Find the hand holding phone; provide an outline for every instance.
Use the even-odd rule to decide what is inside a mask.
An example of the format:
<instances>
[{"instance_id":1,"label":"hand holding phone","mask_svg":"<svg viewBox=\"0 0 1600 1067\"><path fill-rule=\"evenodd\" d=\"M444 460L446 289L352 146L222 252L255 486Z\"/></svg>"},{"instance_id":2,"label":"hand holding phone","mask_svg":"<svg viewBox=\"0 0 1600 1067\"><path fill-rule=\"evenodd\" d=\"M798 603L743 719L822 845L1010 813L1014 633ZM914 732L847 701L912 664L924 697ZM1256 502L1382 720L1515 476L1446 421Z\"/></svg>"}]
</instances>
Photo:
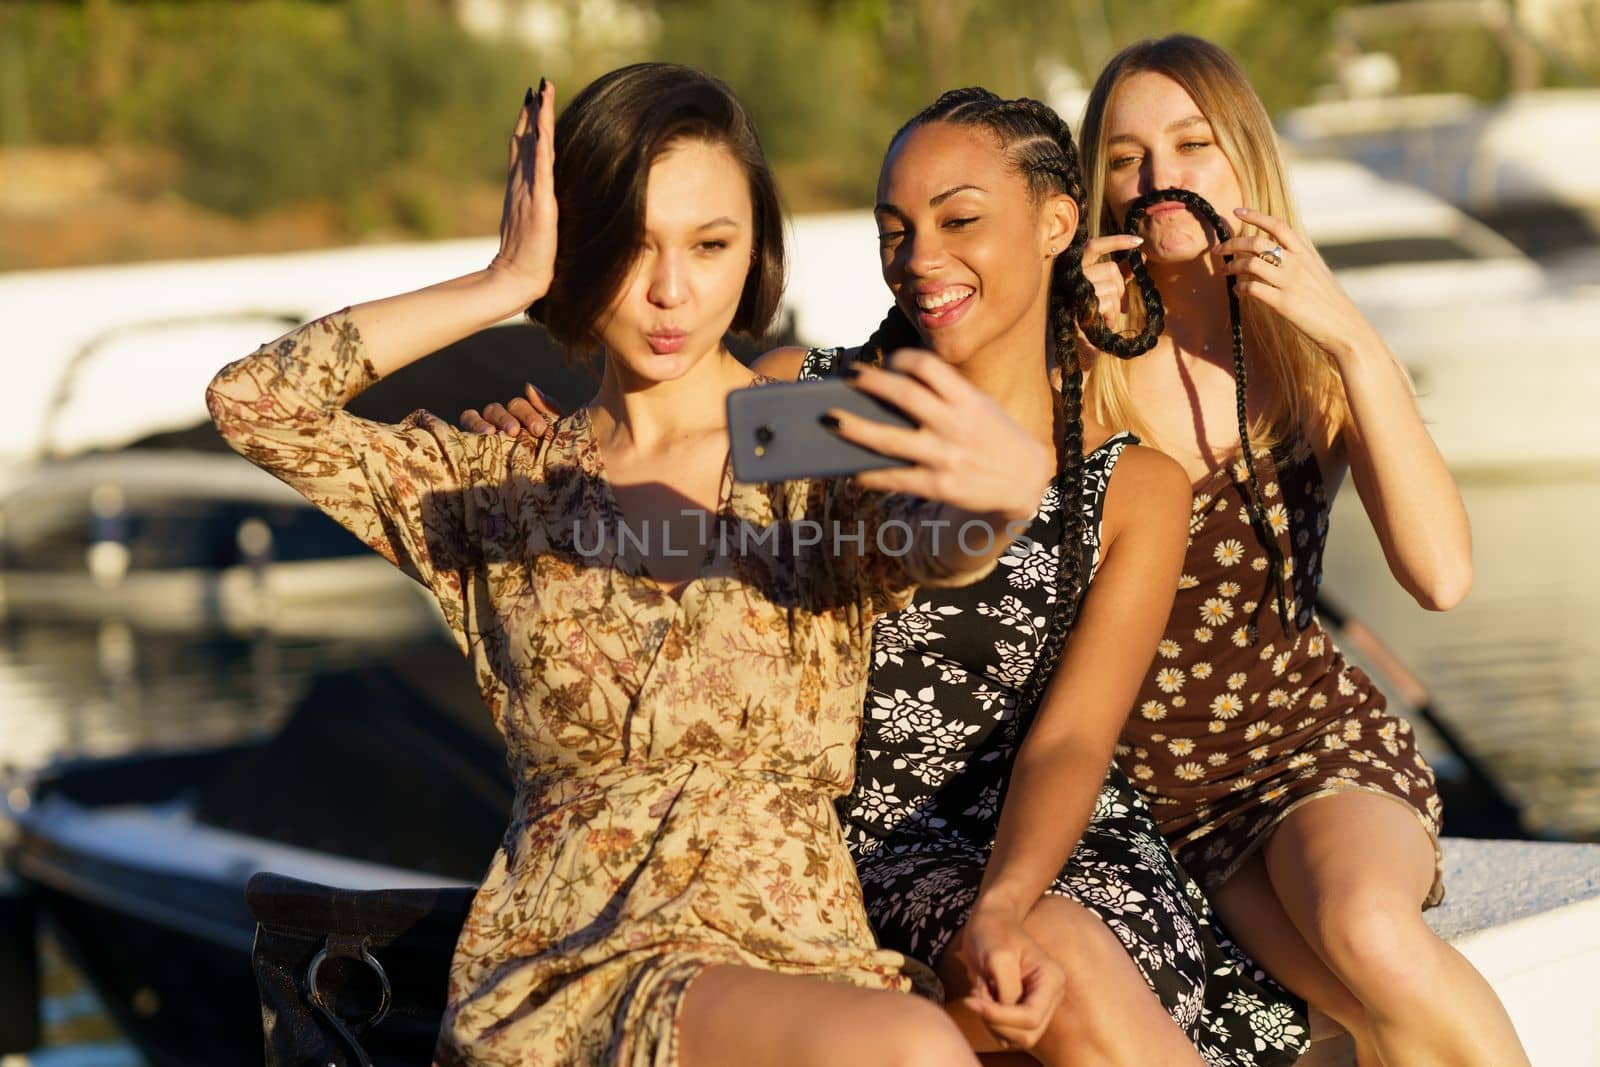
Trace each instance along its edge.
<instances>
[{"instance_id":1,"label":"hand holding phone","mask_svg":"<svg viewBox=\"0 0 1600 1067\"><path fill-rule=\"evenodd\" d=\"M734 477L743 482L773 482L806 477L836 477L882 468L910 466L910 461L883 454L840 437L822 421L825 414L835 409L893 426L915 429L917 424L897 408L857 389L839 377L820 380L758 386L732 391L726 401Z\"/></svg>"}]
</instances>

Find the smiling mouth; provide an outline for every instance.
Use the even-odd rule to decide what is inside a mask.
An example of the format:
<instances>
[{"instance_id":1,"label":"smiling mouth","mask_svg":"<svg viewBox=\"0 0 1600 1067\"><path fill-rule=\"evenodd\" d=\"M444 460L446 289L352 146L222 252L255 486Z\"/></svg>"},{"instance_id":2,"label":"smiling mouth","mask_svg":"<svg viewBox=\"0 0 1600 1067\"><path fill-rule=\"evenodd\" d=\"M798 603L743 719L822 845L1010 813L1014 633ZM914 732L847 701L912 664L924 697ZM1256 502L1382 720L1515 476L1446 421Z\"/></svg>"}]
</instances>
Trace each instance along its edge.
<instances>
[{"instance_id":1,"label":"smiling mouth","mask_svg":"<svg viewBox=\"0 0 1600 1067\"><path fill-rule=\"evenodd\" d=\"M918 293L914 297L919 319L927 326L934 327L949 323L966 308L975 291L974 287L963 285L952 285L934 292Z\"/></svg>"}]
</instances>

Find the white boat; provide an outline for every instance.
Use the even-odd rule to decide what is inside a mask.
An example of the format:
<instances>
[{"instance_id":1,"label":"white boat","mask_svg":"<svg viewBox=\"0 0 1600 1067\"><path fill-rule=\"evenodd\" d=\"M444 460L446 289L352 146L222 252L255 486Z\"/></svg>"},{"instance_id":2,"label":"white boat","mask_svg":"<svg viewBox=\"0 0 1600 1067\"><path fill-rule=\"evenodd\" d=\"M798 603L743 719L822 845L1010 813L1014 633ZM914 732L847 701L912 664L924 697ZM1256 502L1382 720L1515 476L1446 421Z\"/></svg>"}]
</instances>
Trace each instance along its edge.
<instances>
[{"instance_id":1,"label":"white boat","mask_svg":"<svg viewBox=\"0 0 1600 1067\"><path fill-rule=\"evenodd\" d=\"M0 478L0 617L119 618L145 629L175 629L247 634L263 629L288 637L348 637L383 640L423 636L438 630L437 607L419 586L335 524L287 486L231 454L139 449L30 464Z\"/></svg>"},{"instance_id":2,"label":"white boat","mask_svg":"<svg viewBox=\"0 0 1600 1067\"><path fill-rule=\"evenodd\" d=\"M1336 81L1316 102L1287 111L1278 118L1280 133L1304 155L1357 160L1386 177L1413 184L1497 227L1540 258L1600 241L1600 88L1544 88L1543 67L1569 43L1582 51L1582 42L1556 29L1552 3L1514 5L1498 0L1431 0L1345 8L1332 16ZM1372 46L1399 33L1434 33L1442 29L1477 31L1504 52L1510 89L1502 99L1485 102L1461 92L1400 93L1401 67L1394 57ZM1572 29L1581 31L1584 16L1567 4ZM1595 42L1590 14L1589 46Z\"/></svg>"}]
</instances>

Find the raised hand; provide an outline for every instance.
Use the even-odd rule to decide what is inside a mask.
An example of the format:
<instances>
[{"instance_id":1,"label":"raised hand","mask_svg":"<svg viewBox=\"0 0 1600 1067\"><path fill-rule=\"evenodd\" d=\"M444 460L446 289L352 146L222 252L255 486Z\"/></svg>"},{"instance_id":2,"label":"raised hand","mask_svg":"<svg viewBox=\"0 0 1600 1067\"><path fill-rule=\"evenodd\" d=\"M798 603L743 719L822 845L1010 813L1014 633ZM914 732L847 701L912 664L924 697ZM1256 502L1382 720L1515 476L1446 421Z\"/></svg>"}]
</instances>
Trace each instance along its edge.
<instances>
[{"instance_id":1,"label":"raised hand","mask_svg":"<svg viewBox=\"0 0 1600 1067\"><path fill-rule=\"evenodd\" d=\"M1220 267L1223 273L1237 276L1236 292L1243 299L1255 300L1274 310L1337 360L1355 343L1369 339L1375 332L1334 277L1331 270L1309 241L1284 220L1254 209L1238 208L1235 213L1242 221L1256 227L1261 233L1236 236L1213 247L1212 255L1234 257Z\"/></svg>"},{"instance_id":2,"label":"raised hand","mask_svg":"<svg viewBox=\"0 0 1600 1067\"><path fill-rule=\"evenodd\" d=\"M1128 250L1143 244L1143 239L1134 235L1114 234L1093 239L1086 244L1082 265L1084 276L1094 287L1103 321L1108 327L1116 328L1126 309L1127 280L1122 264L1109 256L1113 253Z\"/></svg>"},{"instance_id":3,"label":"raised hand","mask_svg":"<svg viewBox=\"0 0 1600 1067\"><path fill-rule=\"evenodd\" d=\"M839 436L885 454L908 460L913 466L868 471L855 476L868 489L907 493L942 502L980 516L999 516L1008 521L1032 518L1057 465L1052 451L1007 415L999 405L933 353L917 349L902 349L891 355L887 370L863 364L852 364L854 386L900 408L919 425L914 429L892 426L839 411L831 412Z\"/></svg>"},{"instance_id":4,"label":"raised hand","mask_svg":"<svg viewBox=\"0 0 1600 1067\"><path fill-rule=\"evenodd\" d=\"M542 79L537 93L529 89L510 141L507 182L500 227L500 247L490 264L490 270L512 279L527 292L529 305L547 293L553 279L557 239L558 208L554 190L554 84Z\"/></svg>"},{"instance_id":5,"label":"raised hand","mask_svg":"<svg viewBox=\"0 0 1600 1067\"><path fill-rule=\"evenodd\" d=\"M515 398L505 404L489 403L481 412L477 409L465 409L458 418L458 424L468 432L491 435L501 432L513 437L524 431L538 437L549 430L552 423L564 414L552 398L530 383L525 383L524 396Z\"/></svg>"}]
</instances>

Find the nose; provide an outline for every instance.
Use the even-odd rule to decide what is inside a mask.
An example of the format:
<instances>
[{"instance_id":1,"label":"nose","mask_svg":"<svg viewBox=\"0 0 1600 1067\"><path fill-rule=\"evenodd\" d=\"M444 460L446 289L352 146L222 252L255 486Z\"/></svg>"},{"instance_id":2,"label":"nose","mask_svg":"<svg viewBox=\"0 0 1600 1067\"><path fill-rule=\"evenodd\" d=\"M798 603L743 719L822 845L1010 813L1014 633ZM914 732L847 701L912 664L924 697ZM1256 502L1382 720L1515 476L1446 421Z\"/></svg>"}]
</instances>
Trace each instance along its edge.
<instances>
[{"instance_id":1,"label":"nose","mask_svg":"<svg viewBox=\"0 0 1600 1067\"><path fill-rule=\"evenodd\" d=\"M902 244L901 250L906 272L912 276L925 277L930 275L944 262L944 248L937 226L931 226L917 229L908 234Z\"/></svg>"},{"instance_id":2,"label":"nose","mask_svg":"<svg viewBox=\"0 0 1600 1067\"><path fill-rule=\"evenodd\" d=\"M681 258L672 251L664 251L655 255L650 266L650 278L647 296L651 303L659 307L668 308L679 306L687 300L688 288L684 265Z\"/></svg>"},{"instance_id":3,"label":"nose","mask_svg":"<svg viewBox=\"0 0 1600 1067\"><path fill-rule=\"evenodd\" d=\"M1175 156L1168 152L1153 151L1147 156L1142 169L1140 194L1146 193L1152 190L1185 186L1181 161Z\"/></svg>"}]
</instances>

